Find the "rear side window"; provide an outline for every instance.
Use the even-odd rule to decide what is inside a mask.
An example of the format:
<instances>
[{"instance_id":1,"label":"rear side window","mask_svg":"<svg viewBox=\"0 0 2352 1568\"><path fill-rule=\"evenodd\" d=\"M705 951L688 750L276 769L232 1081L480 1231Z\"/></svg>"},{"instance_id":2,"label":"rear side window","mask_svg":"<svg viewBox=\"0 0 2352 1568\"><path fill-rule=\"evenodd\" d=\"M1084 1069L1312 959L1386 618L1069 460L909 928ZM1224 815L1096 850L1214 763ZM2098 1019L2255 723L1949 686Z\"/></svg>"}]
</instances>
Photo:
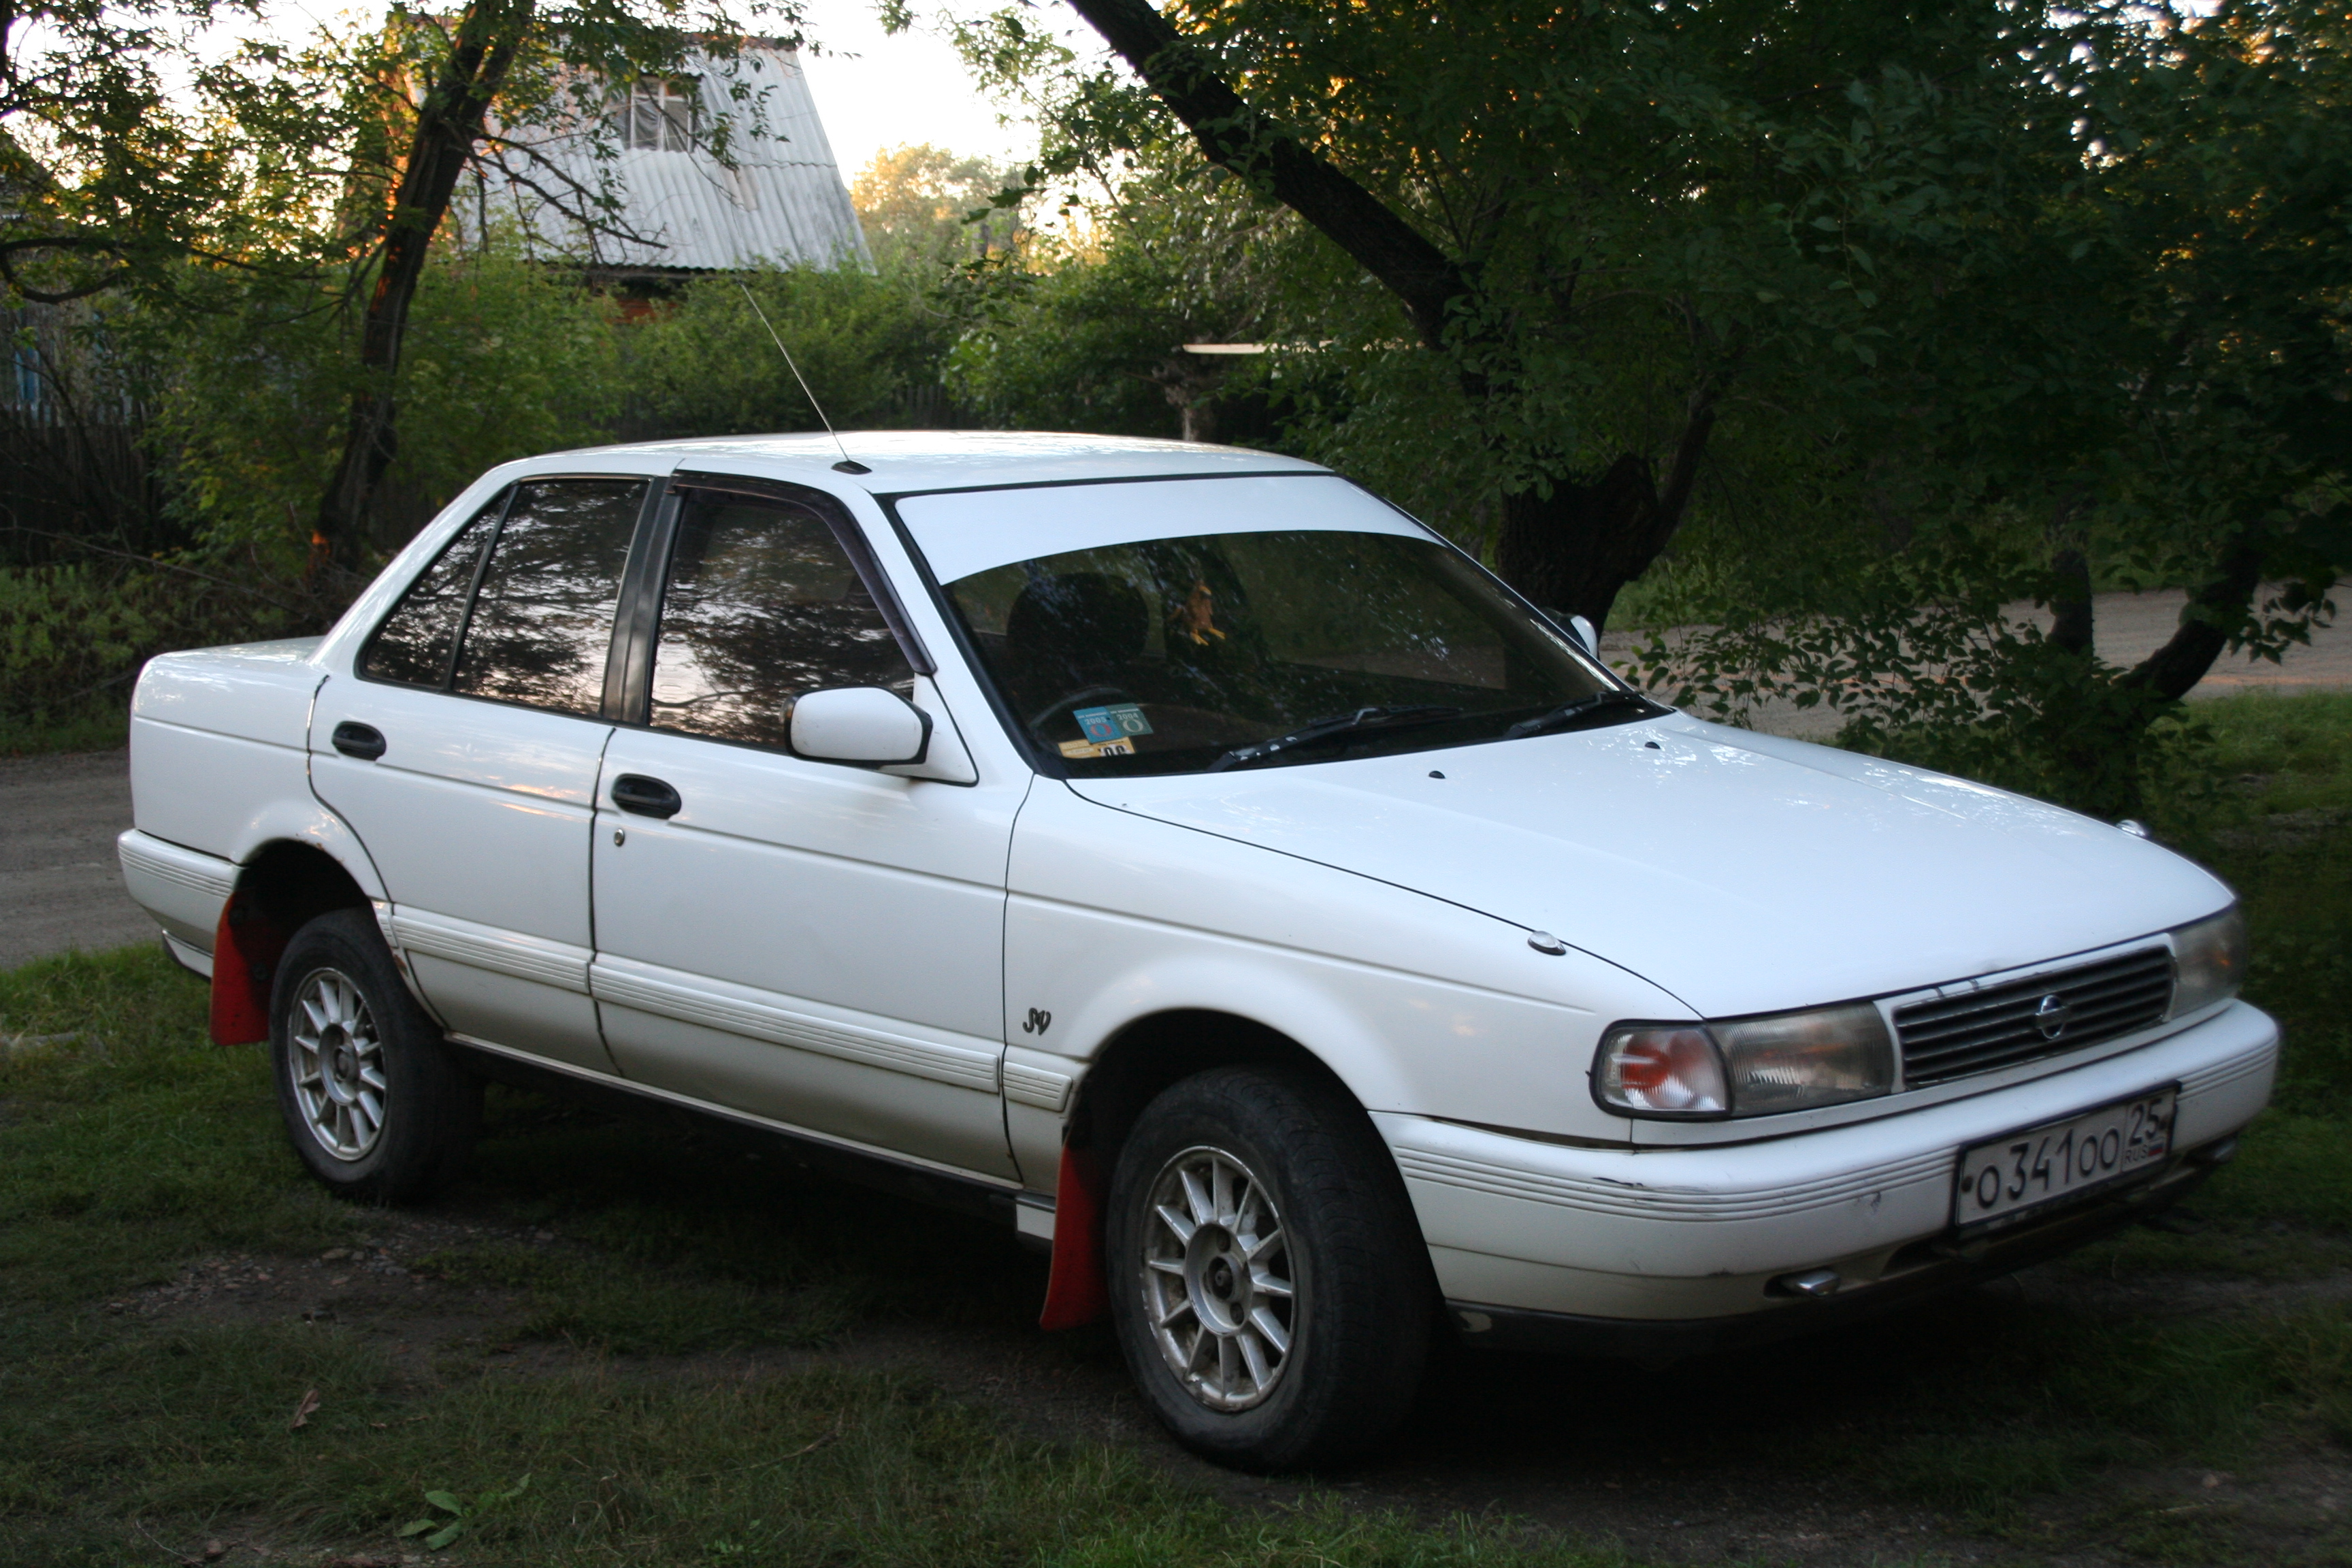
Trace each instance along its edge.
<instances>
[{"instance_id":1,"label":"rear side window","mask_svg":"<svg viewBox=\"0 0 2352 1568\"><path fill-rule=\"evenodd\" d=\"M528 482L472 521L406 592L362 651L357 671L366 679L444 689L592 717L601 713L605 673L623 572L649 482L617 479Z\"/></svg>"},{"instance_id":2,"label":"rear side window","mask_svg":"<svg viewBox=\"0 0 2352 1568\"><path fill-rule=\"evenodd\" d=\"M566 480L527 483L520 489L499 531L462 634L451 688L457 692L589 717L599 715L624 567L647 486L646 480Z\"/></svg>"},{"instance_id":3,"label":"rear side window","mask_svg":"<svg viewBox=\"0 0 2352 1568\"><path fill-rule=\"evenodd\" d=\"M855 567L821 516L800 506L688 491L679 520L667 580L654 661L649 721L653 727L750 744L787 748L792 703L805 691L848 686L881 686L908 693L915 674Z\"/></svg>"},{"instance_id":4,"label":"rear side window","mask_svg":"<svg viewBox=\"0 0 2352 1568\"><path fill-rule=\"evenodd\" d=\"M362 651L357 672L371 679L438 689L447 681L453 653L484 545L494 531L502 503L495 503L464 530L409 589Z\"/></svg>"}]
</instances>

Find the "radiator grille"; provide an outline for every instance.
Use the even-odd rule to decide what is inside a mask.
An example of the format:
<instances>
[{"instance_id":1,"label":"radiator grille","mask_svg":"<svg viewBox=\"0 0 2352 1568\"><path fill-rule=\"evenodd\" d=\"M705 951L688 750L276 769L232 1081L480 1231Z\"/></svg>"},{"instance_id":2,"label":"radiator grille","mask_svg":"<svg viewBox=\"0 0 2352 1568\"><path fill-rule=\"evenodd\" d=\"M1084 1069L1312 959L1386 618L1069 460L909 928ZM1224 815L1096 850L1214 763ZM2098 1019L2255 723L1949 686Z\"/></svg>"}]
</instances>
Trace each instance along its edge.
<instances>
[{"instance_id":1,"label":"radiator grille","mask_svg":"<svg viewBox=\"0 0 2352 1568\"><path fill-rule=\"evenodd\" d=\"M1922 1087L2082 1048L2155 1025L2169 1012L2174 977L2168 952L2154 949L2063 971L1911 1004L1896 1010L1895 1019L1907 1087ZM2053 1022L2061 1025L2054 1036L2044 1033ZM2045 999L2058 1000L2045 1012Z\"/></svg>"}]
</instances>

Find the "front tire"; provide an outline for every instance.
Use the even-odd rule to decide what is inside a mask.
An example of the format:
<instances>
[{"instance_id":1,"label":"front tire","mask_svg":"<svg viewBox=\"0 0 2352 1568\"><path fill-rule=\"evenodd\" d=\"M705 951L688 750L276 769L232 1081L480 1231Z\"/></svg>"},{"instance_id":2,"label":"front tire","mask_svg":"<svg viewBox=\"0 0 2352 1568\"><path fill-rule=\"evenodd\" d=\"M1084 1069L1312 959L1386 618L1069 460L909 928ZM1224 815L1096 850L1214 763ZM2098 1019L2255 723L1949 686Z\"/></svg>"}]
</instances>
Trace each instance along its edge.
<instances>
[{"instance_id":1,"label":"front tire","mask_svg":"<svg viewBox=\"0 0 2352 1568\"><path fill-rule=\"evenodd\" d=\"M1259 1471L1301 1468L1340 1460L1384 1438L1406 1415L1418 1390L1431 1335L1433 1294L1424 1251L1394 1165L1363 1111L1333 1085L1301 1072L1254 1067L1211 1069L1170 1088L1150 1104L1120 1148L1111 1182L1106 1242L1113 1320L1131 1373L1158 1415L1183 1445L1222 1464Z\"/></svg>"},{"instance_id":2,"label":"front tire","mask_svg":"<svg viewBox=\"0 0 2352 1568\"><path fill-rule=\"evenodd\" d=\"M289 944L277 967L271 1003L271 1051L282 1117L294 1149L314 1176L341 1195L382 1205L420 1198L455 1180L470 1155L479 1121L480 1085L463 1071L432 1020L410 995L368 910L344 908L306 922Z\"/></svg>"}]
</instances>

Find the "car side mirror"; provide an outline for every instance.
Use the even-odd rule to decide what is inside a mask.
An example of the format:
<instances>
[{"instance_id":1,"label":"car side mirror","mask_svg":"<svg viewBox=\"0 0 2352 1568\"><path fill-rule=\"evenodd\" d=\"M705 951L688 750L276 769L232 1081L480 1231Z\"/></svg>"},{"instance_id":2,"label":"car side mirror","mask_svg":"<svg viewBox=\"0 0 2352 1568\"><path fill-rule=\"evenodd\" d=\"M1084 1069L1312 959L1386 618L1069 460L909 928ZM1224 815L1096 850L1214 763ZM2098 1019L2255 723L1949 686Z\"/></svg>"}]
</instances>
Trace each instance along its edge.
<instances>
[{"instance_id":1,"label":"car side mirror","mask_svg":"<svg viewBox=\"0 0 2352 1568\"><path fill-rule=\"evenodd\" d=\"M1547 606L1541 610L1544 616L1576 640L1585 651L1597 655L1598 634L1591 622L1581 615L1571 614L1559 608Z\"/></svg>"},{"instance_id":2,"label":"car side mirror","mask_svg":"<svg viewBox=\"0 0 2352 1568\"><path fill-rule=\"evenodd\" d=\"M791 718L791 742L795 752L807 758L875 766L922 763L929 748L931 718L893 692L879 688L861 687L826 689L806 693L794 701Z\"/></svg>"}]
</instances>

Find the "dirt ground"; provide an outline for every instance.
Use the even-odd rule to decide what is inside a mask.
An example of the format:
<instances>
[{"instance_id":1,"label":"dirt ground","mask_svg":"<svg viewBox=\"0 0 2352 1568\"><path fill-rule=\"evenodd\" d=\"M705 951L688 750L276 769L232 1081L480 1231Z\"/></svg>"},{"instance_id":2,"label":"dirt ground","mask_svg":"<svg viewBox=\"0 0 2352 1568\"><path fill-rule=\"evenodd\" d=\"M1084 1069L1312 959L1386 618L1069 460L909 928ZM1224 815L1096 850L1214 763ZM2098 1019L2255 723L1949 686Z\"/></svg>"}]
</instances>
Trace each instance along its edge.
<instances>
[{"instance_id":1,"label":"dirt ground","mask_svg":"<svg viewBox=\"0 0 2352 1568\"><path fill-rule=\"evenodd\" d=\"M1767 1440L1675 1447L1675 1416L1646 1411L1621 1452L1593 1436L1618 1425L1645 1373L1566 1359L1459 1352L1441 1360L1406 1435L1370 1462L1316 1480L1357 1508L1401 1510L1436 1523L1460 1514L1512 1516L1643 1562L1701 1564L2036 1564L2050 1568L2149 1563L2328 1561L2352 1539L2352 1464L2340 1454L2278 1453L2245 1477L2193 1466L2137 1471L2039 1507L2027 1525L2000 1538L1966 1534L1927 1509L1886 1505L1839 1473L1793 1474ZM518 1341L519 1294L449 1281L431 1272L431 1257L477 1246L575 1247L557 1232L511 1222L461 1197L428 1208L383 1213L361 1244L299 1259L232 1254L198 1260L172 1280L104 1304L105 1311L153 1320L333 1322L382 1342L409 1375L429 1385L457 1360L518 1375L595 1359L609 1373L730 1379L824 1365L911 1372L1040 1439L1107 1442L1142 1455L1173 1477L1241 1507L1283 1508L1305 1498L1307 1484L1226 1473L1178 1449L1143 1411L1106 1330L1045 1334L1021 1317L948 1327L905 1317L858 1326L828 1349L753 1351L667 1358L602 1358L562 1343ZM1984 1289L2000 1295L2121 1313L2267 1311L2352 1293L2345 1277L2291 1286L2142 1277L2113 1288L2049 1267ZM1044 1265L1004 1239L1002 1268L1043 1296ZM1703 1424L1706 1414L1685 1371L1658 1394ZM1833 1394L1827 1409L1790 1409L1791 1428L1840 1420ZM1833 1359L1835 1348L1799 1343L1772 1354ZM2197 1541L2217 1529L2215 1555L2200 1559ZM2149 1537L2178 1542L2150 1552Z\"/></svg>"},{"instance_id":2,"label":"dirt ground","mask_svg":"<svg viewBox=\"0 0 2352 1568\"><path fill-rule=\"evenodd\" d=\"M157 939L156 927L124 892L114 840L132 824L126 751L0 759L0 906L11 913L0 926L0 970L68 949L100 950Z\"/></svg>"}]
</instances>

